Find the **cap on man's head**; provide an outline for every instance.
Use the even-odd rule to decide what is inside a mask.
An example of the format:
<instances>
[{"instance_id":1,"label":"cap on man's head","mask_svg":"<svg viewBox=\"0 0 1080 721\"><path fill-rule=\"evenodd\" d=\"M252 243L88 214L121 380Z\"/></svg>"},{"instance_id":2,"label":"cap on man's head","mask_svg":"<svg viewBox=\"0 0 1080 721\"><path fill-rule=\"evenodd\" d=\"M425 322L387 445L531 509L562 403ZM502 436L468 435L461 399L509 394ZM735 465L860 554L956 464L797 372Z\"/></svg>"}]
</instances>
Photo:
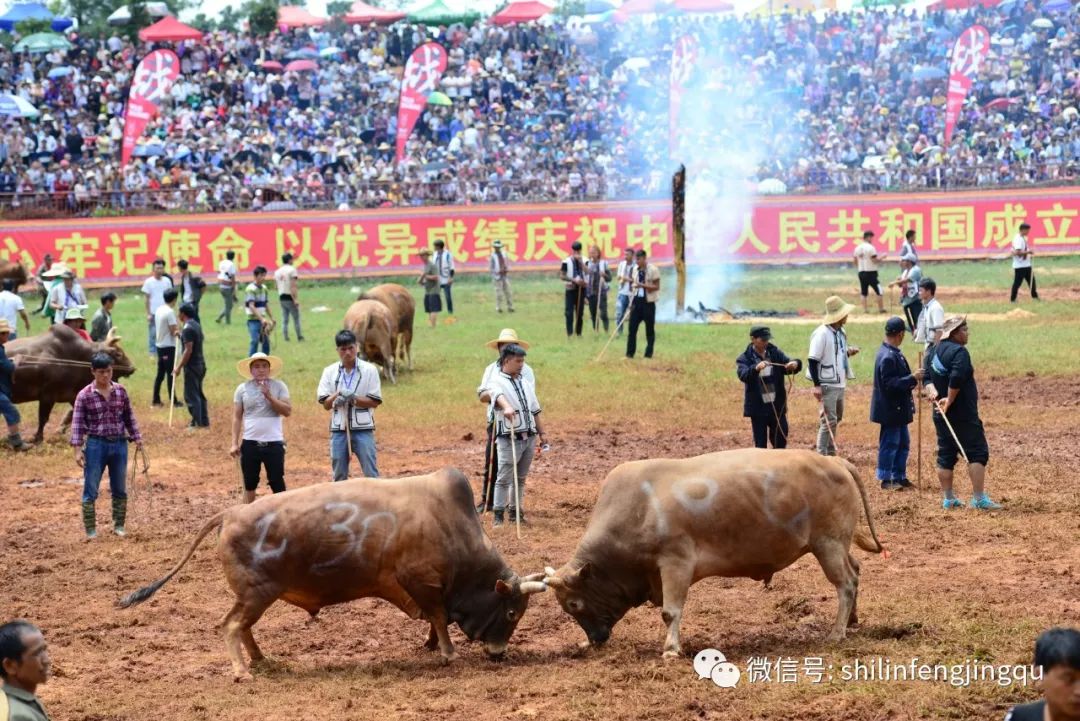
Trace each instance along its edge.
<instances>
[{"instance_id":1,"label":"cap on man's head","mask_svg":"<svg viewBox=\"0 0 1080 721\"><path fill-rule=\"evenodd\" d=\"M906 325L903 319L894 315L888 319L885 325L885 331L886 335L893 336L903 333L906 329Z\"/></svg>"},{"instance_id":2,"label":"cap on man's head","mask_svg":"<svg viewBox=\"0 0 1080 721\"><path fill-rule=\"evenodd\" d=\"M769 327L765 326L753 326L750 331L750 338L760 338L764 340L771 340L771 332Z\"/></svg>"}]
</instances>

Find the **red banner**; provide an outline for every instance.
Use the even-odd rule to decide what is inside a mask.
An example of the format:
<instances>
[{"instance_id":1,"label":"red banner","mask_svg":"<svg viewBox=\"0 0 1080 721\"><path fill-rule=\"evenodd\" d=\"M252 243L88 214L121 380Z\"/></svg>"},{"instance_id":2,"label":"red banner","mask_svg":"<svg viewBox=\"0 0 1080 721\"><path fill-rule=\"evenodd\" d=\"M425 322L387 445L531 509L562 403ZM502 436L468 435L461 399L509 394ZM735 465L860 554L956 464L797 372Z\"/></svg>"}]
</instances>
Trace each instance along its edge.
<instances>
[{"instance_id":1,"label":"red banner","mask_svg":"<svg viewBox=\"0 0 1080 721\"><path fill-rule=\"evenodd\" d=\"M697 60L698 45L695 37L686 34L677 40L673 54L671 64L669 102L669 152L672 158L676 160L677 131L682 100L683 90L691 75Z\"/></svg>"},{"instance_id":2,"label":"red banner","mask_svg":"<svg viewBox=\"0 0 1080 721\"><path fill-rule=\"evenodd\" d=\"M447 53L439 43L429 42L418 47L412 54L406 64L401 83L396 140L396 159L399 163L404 156L406 143L417 121L427 102L427 96L435 90L447 65Z\"/></svg>"},{"instance_id":3,"label":"red banner","mask_svg":"<svg viewBox=\"0 0 1080 721\"><path fill-rule=\"evenodd\" d=\"M517 268L555 269L574 241L599 246L604 257L617 260L626 246L642 248L658 263L673 259L670 202L634 201L608 204L495 205L339 212L256 213L10 222L0 230L0 257L34 268L48 252L84 279L100 283L139 280L150 274L152 261L160 256L172 270L179 259L188 259L192 270L212 280L226 251L234 250L238 267L245 272L260 264L274 269L282 253L291 252L304 275L370 275L419 270L417 251L442 239L460 269L486 269L492 243L500 239ZM907 230L915 230L918 253L924 259L987 257L1005 255L1021 221L1032 225L1029 242L1039 254L1080 253L1080 187L948 194L762 198L719 245L716 261L785 263L822 261L847 262L865 230L875 230L879 249L895 254Z\"/></svg>"},{"instance_id":4,"label":"red banner","mask_svg":"<svg viewBox=\"0 0 1080 721\"><path fill-rule=\"evenodd\" d=\"M950 58L950 69L945 118L944 145L949 144L964 101L978 73L990 50L990 34L986 28L980 25L973 25L965 30L959 37L953 47Z\"/></svg>"},{"instance_id":5,"label":"red banner","mask_svg":"<svg viewBox=\"0 0 1080 721\"><path fill-rule=\"evenodd\" d=\"M170 50L160 49L152 52L143 58L137 67L131 88L125 113L121 165L125 166L129 162L137 142L149 121L157 114L160 100L167 95L180 70L180 62L176 54Z\"/></svg>"}]
</instances>

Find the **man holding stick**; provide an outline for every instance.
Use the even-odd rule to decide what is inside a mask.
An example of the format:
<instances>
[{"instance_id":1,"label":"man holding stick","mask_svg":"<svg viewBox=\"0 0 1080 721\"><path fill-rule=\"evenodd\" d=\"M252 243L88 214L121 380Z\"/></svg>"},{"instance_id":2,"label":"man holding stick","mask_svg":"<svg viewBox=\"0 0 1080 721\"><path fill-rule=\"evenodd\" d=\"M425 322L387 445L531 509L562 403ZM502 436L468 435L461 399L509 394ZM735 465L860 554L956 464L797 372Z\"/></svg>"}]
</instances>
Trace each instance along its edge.
<instances>
[{"instance_id":1,"label":"man holding stick","mask_svg":"<svg viewBox=\"0 0 1080 721\"><path fill-rule=\"evenodd\" d=\"M581 253L583 244L575 241L571 247L572 253L563 260L560 271L560 278L564 284L564 311L568 341L575 333L579 338L582 334L583 316L584 309L583 294L586 283L585 276L584 263Z\"/></svg>"},{"instance_id":2,"label":"man holding stick","mask_svg":"<svg viewBox=\"0 0 1080 721\"><path fill-rule=\"evenodd\" d=\"M878 456L876 474L883 490L906 490L912 487L907 477L907 462L910 450L910 436L908 428L914 417L912 393L924 375L923 369L919 368L912 372L906 359L900 349L905 333L904 319L894 316L885 323L885 338L875 358L873 389L870 410L870 421L880 424Z\"/></svg>"},{"instance_id":3,"label":"man holding stick","mask_svg":"<svg viewBox=\"0 0 1080 721\"><path fill-rule=\"evenodd\" d=\"M339 362L325 367L317 389L317 400L324 409L331 411L330 430L330 449L334 482L349 479L350 455L355 454L365 478L379 478L374 434L374 409L382 404L379 370L374 364L358 359L358 344L356 336L351 330L343 329L336 334L335 339Z\"/></svg>"},{"instance_id":4,"label":"man holding stick","mask_svg":"<svg viewBox=\"0 0 1080 721\"><path fill-rule=\"evenodd\" d=\"M973 495L968 508L984 510L996 510L1002 507L991 500L984 490L985 471L989 455L988 445L978 411L978 394L971 357L966 347L969 337L966 316L954 315L945 320L942 327L942 340L926 353L924 381L928 397L935 402L934 424L937 432L938 450L938 476L943 495L942 507L946 509L961 508L965 504L953 493L953 472L958 456L963 456L967 462Z\"/></svg>"},{"instance_id":5,"label":"man holding stick","mask_svg":"<svg viewBox=\"0 0 1080 721\"><path fill-rule=\"evenodd\" d=\"M640 324L644 323L645 327L646 346L644 354L644 358L652 358L654 353L656 304L659 299L661 276L657 267L647 262L647 253L643 250L637 250L635 254L636 265L633 272L631 308L629 314L629 328L626 352L626 357L631 359L635 356L637 345L637 334Z\"/></svg>"},{"instance_id":6,"label":"man holding stick","mask_svg":"<svg viewBox=\"0 0 1080 721\"><path fill-rule=\"evenodd\" d=\"M491 403L491 384L496 374L500 372L499 360L495 360L485 370L477 390L479 401L488 407L487 416L487 427L485 453L485 465L480 512L493 508L494 483L498 470L498 456L494 432L494 415ZM487 347L497 350L500 354L503 348L510 345L517 345L526 350L530 344L520 339L514 329L506 328L501 331L498 338L487 343ZM523 379L531 384L535 391L535 377L532 369L527 363L523 363L521 373Z\"/></svg>"},{"instance_id":7,"label":"man holding stick","mask_svg":"<svg viewBox=\"0 0 1080 721\"><path fill-rule=\"evenodd\" d=\"M786 414L787 398L784 376L799 373L802 366L800 359L790 359L776 346L769 342L772 336L769 327L755 326L750 329L750 343L743 354L736 359L738 377L745 385L743 416L750 417L755 448L767 448L770 440L773 448L780 449L787 447L788 424Z\"/></svg>"},{"instance_id":8,"label":"man holding stick","mask_svg":"<svg viewBox=\"0 0 1080 721\"><path fill-rule=\"evenodd\" d=\"M492 414L495 420L498 456L498 474L495 485L493 527L503 526L505 509L513 491L516 502L516 518L525 523L523 508L524 485L534 455L538 455L537 436L543 444L545 436L539 416L542 410L537 398L533 384L523 378L522 372L525 362L526 350L517 344L509 344L501 349L499 361L499 372L494 374L490 389ZM511 492L512 482L515 486Z\"/></svg>"},{"instance_id":9,"label":"man holding stick","mask_svg":"<svg viewBox=\"0 0 1080 721\"><path fill-rule=\"evenodd\" d=\"M826 312L822 324L812 334L809 347L807 376L814 384L812 391L815 398L820 404L820 424L817 439L817 450L822 455L836 455L835 435L837 427L843 416L846 381L855 377L848 360L860 351L857 347L849 346L843 327L855 306L847 303L837 296L831 296L826 301Z\"/></svg>"},{"instance_id":10,"label":"man holding stick","mask_svg":"<svg viewBox=\"0 0 1080 721\"><path fill-rule=\"evenodd\" d=\"M184 399L191 415L191 420L188 425L188 429L209 427L208 403L203 390L203 383L206 373L206 365L203 351L204 337L201 327L196 318L197 310L193 303L185 303L179 307L179 320L183 324L180 336L182 349L173 373L174 379L183 373L184 383Z\"/></svg>"}]
</instances>

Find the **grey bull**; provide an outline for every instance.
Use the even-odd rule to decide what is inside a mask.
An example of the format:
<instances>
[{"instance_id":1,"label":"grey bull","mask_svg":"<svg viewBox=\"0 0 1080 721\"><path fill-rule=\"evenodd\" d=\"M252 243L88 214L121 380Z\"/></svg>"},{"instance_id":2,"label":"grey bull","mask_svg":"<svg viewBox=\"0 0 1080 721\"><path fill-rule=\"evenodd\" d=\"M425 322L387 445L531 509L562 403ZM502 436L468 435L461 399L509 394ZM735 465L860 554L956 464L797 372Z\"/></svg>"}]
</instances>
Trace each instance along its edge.
<instances>
[{"instance_id":1,"label":"grey bull","mask_svg":"<svg viewBox=\"0 0 1080 721\"><path fill-rule=\"evenodd\" d=\"M769 582L773 575L808 553L813 554L839 594L839 612L832 636L842 639L848 626L857 623L856 606L860 564L849 551L852 541L865 551L885 552L875 533L866 494L855 468L849 462L803 450L746 449L714 453L686 459L645 460L621 464L606 477L592 517L571 561L560 569L546 568L545 582L554 589L561 607L578 621L592 645L606 642L614 625L632 608L649 601L660 607L668 630L663 655L680 655L679 628L690 585L709 577L746 577ZM865 512L870 533L857 528Z\"/></svg>"}]
</instances>

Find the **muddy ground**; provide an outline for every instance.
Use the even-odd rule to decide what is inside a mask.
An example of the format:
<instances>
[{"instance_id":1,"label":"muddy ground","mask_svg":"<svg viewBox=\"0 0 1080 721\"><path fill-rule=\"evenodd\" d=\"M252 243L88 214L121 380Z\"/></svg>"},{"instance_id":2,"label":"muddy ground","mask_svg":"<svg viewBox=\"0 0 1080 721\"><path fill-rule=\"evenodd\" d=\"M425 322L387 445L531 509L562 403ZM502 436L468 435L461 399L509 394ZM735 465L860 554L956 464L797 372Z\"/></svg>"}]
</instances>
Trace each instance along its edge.
<instances>
[{"instance_id":1,"label":"muddy ground","mask_svg":"<svg viewBox=\"0 0 1080 721\"><path fill-rule=\"evenodd\" d=\"M708 580L693 587L683 626L684 659L662 662L663 627L658 608L631 610L603 650L580 651L583 634L549 594L535 597L503 662L493 662L454 630L461 658L449 667L421 647L427 628L381 601L365 600L324 610L315 624L300 609L277 603L254 629L261 646L273 659L250 684L234 684L217 624L232 603L210 540L183 571L151 601L125 612L113 608L118 597L158 577L177 559L203 521L233 500L237 482L220 406L213 415L215 432L185 435L169 446L163 415L140 410L151 453L152 494L144 477L136 480L127 540L108 534L107 499L99 503L100 540L83 542L78 503L81 484L68 447L57 437L27 457L1 456L0 615L29 617L42 625L51 644L54 678L40 690L53 719L81 721L116 719L471 719L842 719L1001 718L1011 703L1037 697L1034 687L977 682L960 689L943 682L828 681L756 682L725 690L693 674L692 656L706 647L718 648L744 670L750 657L820 658L832 665L886 657L898 662L1028 664L1035 635L1049 625L1080 622L1080 490L1075 471L1080 455L1080 381L1032 378L984 380L982 406L991 449L988 488L1005 512L941 511L931 474L933 425L924 417L922 493L883 493L872 480L877 427L865 422L868 400L865 387L853 390L837 442L862 471L879 531L893 552L890 560L856 551L862 562L860 628L843 643L824 641L836 612L836 593L809 555L775 577L771 589L746 579ZM589 419L551 424L552 452L534 465L528 501L532 524L519 542L510 528L490 533L515 570L531 573L568 560L584 527L604 474L620 461L742 447L751 435L745 419L683 409L663 418ZM384 427L379 433L379 462L385 476L411 474L450 464L467 470L479 491L482 442ZM327 481L324 417L311 410L289 421L288 482L294 486ZM798 390L791 404L792 446L807 447L813 442L814 405L807 389ZM712 394L698 410L742 407L737 388ZM679 374L658 361L657 380ZM962 476L957 487L966 498L970 487Z\"/></svg>"}]
</instances>

